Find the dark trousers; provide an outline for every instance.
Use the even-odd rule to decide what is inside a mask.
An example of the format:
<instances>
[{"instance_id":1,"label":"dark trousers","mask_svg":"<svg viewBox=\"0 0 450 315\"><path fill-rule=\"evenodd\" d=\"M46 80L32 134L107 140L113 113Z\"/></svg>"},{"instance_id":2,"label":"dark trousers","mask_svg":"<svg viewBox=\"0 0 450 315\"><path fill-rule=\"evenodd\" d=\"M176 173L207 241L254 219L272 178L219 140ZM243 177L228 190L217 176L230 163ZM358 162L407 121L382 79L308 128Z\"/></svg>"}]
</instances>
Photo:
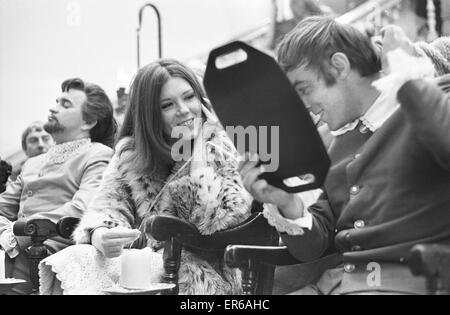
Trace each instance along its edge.
<instances>
[{"instance_id":1,"label":"dark trousers","mask_svg":"<svg viewBox=\"0 0 450 315\"><path fill-rule=\"evenodd\" d=\"M12 259L6 255L5 265L6 269L6 277L8 278L21 279L27 281L26 283L16 285L13 288L6 292L3 292L3 294L8 295L27 295L31 294L32 288L30 277L29 262L28 256L25 252L21 251L19 255L16 258Z\"/></svg>"}]
</instances>

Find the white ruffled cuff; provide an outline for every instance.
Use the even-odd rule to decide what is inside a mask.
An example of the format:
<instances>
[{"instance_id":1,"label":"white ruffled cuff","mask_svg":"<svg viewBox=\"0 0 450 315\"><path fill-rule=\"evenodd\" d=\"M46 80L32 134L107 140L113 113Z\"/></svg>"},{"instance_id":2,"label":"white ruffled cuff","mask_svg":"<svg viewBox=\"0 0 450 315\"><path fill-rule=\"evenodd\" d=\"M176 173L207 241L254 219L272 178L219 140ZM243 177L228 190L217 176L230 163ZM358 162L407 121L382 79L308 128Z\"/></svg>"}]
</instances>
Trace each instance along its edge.
<instances>
[{"instance_id":1,"label":"white ruffled cuff","mask_svg":"<svg viewBox=\"0 0 450 315\"><path fill-rule=\"evenodd\" d=\"M13 228L14 222L12 222L7 226L2 228L3 232L0 235L0 247L7 253L10 258L14 258L18 256L19 254L18 245L17 240L13 232Z\"/></svg>"},{"instance_id":2,"label":"white ruffled cuff","mask_svg":"<svg viewBox=\"0 0 450 315\"><path fill-rule=\"evenodd\" d=\"M277 207L271 204L264 204L264 208L263 213L264 217L268 220L268 224L276 228L278 232L282 233L286 233L292 236L299 236L304 235L304 229L312 230L313 222L312 214L305 210L305 213L303 217L296 220L291 220L284 217L282 215Z\"/></svg>"}]
</instances>

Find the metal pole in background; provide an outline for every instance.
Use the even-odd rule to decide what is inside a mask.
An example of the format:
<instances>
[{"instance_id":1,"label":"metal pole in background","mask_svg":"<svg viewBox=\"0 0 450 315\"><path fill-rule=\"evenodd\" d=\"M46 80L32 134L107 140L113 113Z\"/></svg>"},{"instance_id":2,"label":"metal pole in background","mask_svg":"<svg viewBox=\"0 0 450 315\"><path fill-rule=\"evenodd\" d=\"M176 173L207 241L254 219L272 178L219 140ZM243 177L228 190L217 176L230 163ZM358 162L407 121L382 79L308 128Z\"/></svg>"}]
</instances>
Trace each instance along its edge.
<instances>
[{"instance_id":1,"label":"metal pole in background","mask_svg":"<svg viewBox=\"0 0 450 315\"><path fill-rule=\"evenodd\" d=\"M162 29L161 16L159 11L157 7L151 3L147 3L140 8L139 13L138 19L137 38L137 66L139 70L140 68L140 34L142 26L143 11L148 7L152 8L155 13L157 18L158 28L158 57L162 59Z\"/></svg>"}]
</instances>

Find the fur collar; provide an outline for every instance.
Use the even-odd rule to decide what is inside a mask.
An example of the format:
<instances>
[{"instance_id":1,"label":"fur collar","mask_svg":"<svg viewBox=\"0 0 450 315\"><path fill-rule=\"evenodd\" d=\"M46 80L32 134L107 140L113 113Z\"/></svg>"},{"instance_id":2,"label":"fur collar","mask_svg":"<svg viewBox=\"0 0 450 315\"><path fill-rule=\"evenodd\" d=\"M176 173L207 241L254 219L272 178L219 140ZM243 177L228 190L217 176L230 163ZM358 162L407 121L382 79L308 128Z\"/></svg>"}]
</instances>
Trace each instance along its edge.
<instances>
[{"instance_id":1,"label":"fur collar","mask_svg":"<svg viewBox=\"0 0 450 315\"><path fill-rule=\"evenodd\" d=\"M190 162L181 161L174 164L168 174L157 174L151 175L139 173L136 170L130 163L129 158L130 151L121 151L125 147L130 148L134 147L134 138L124 138L118 144L116 148L116 152L121 152L120 156L116 153L115 158L118 158L117 164L118 164L117 170L122 178L129 184L136 209L136 213L141 220L148 215L156 213L160 213L166 209L161 209L161 202L169 191L170 184L178 179L189 175L190 169ZM213 145L207 145L207 166L210 167L215 171L228 171L231 167L237 169L238 163L237 153L227 135L225 131L221 130L214 133L209 142ZM222 153L227 151L227 154Z\"/></svg>"}]
</instances>

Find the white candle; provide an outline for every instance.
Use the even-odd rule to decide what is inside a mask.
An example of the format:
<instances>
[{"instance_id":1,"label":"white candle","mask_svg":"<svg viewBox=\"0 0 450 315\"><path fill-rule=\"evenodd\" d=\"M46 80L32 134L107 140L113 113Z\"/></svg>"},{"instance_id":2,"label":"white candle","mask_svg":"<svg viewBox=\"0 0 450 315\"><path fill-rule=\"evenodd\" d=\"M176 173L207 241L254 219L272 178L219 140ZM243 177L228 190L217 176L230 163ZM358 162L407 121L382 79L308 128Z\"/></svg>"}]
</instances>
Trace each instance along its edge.
<instances>
[{"instance_id":1,"label":"white candle","mask_svg":"<svg viewBox=\"0 0 450 315\"><path fill-rule=\"evenodd\" d=\"M0 251L0 280L4 280L6 278L5 269L5 253L1 248Z\"/></svg>"},{"instance_id":2,"label":"white candle","mask_svg":"<svg viewBox=\"0 0 450 315\"><path fill-rule=\"evenodd\" d=\"M146 248L142 250L128 250L124 252L121 258L121 271L120 284L123 288L132 289L147 289L151 286L152 282L152 252L150 248Z\"/></svg>"}]
</instances>

